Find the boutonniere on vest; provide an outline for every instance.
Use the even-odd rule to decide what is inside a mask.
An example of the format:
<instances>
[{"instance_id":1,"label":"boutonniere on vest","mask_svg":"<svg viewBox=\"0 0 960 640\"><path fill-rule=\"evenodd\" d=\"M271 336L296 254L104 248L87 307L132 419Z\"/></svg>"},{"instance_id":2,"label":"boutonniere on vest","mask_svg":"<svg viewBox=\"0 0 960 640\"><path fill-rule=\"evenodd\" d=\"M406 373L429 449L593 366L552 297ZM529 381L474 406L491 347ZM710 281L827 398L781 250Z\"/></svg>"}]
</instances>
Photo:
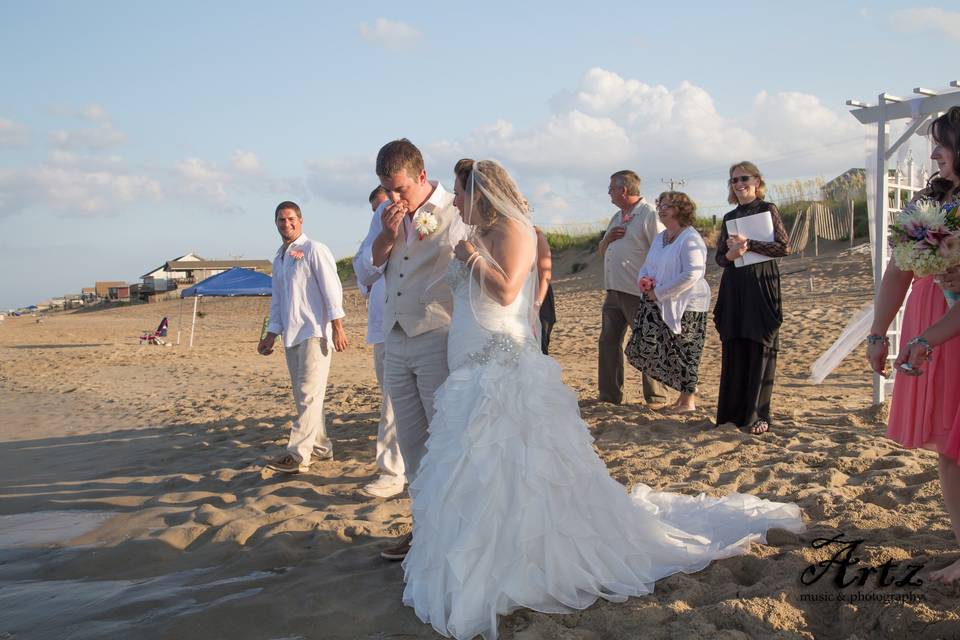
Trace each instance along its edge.
<instances>
[{"instance_id":1,"label":"boutonniere on vest","mask_svg":"<svg viewBox=\"0 0 960 640\"><path fill-rule=\"evenodd\" d=\"M291 257L298 261L303 259L304 255L304 251L300 249L291 249L288 253Z\"/></svg>"},{"instance_id":2,"label":"boutonniere on vest","mask_svg":"<svg viewBox=\"0 0 960 640\"><path fill-rule=\"evenodd\" d=\"M422 240L428 235L436 231L439 225L435 216L430 212L421 210L416 213L413 218L413 223L418 235L418 239Z\"/></svg>"}]
</instances>

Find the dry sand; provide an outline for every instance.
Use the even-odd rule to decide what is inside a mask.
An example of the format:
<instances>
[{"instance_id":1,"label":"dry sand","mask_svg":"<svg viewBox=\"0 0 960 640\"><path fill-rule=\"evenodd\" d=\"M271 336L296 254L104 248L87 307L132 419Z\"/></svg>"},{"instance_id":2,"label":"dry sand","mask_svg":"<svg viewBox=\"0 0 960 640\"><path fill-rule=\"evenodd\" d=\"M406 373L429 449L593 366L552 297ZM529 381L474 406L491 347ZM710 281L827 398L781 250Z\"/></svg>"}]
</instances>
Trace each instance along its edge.
<instances>
[{"instance_id":1,"label":"dry sand","mask_svg":"<svg viewBox=\"0 0 960 640\"><path fill-rule=\"evenodd\" d=\"M282 354L261 358L254 351L266 302L250 299L204 301L195 347L161 347L138 344L137 336L168 314L176 339L177 302L48 316L45 322L13 317L0 325L0 639L53 638L359 638L372 639L438 637L401 604L402 569L379 558L378 550L410 527L408 499L365 499L356 490L375 475L374 451L379 395L372 369L372 349L363 344L365 313L355 290L347 290L349 352L334 356L326 408L337 457L293 478L262 472L261 461L281 451L294 412ZM861 349L820 387L806 383L807 366L830 344L851 313L870 299L869 256L835 251L818 259L789 258L781 264L786 314L774 406L775 430L759 439L728 429L709 430L718 382L720 345L711 327L701 369L701 413L679 419L662 416L638 404L639 376L627 373L627 403L620 407L593 403L601 299L598 261L587 253L558 259L558 317L552 348L613 477L627 486L637 482L689 494L740 491L801 504L810 530L800 537L776 531L749 555L723 560L694 575L678 575L659 581L655 595L621 604L600 603L576 615L552 616L522 611L502 619L500 629L505 639L684 638L960 638L956 588L931 584L878 586L876 575L840 591L833 583L837 568L809 587L799 580L805 568L830 556L833 550L811 548L813 539L841 534L862 541L848 579L861 567L900 563L891 575L904 576L907 564L923 565L917 579L958 556L941 501L934 453L904 450L884 438L883 412L870 408L870 380ZM839 593L848 599L907 593L911 602L836 602ZM578 260L590 266L576 275L564 276Z\"/></svg>"}]
</instances>

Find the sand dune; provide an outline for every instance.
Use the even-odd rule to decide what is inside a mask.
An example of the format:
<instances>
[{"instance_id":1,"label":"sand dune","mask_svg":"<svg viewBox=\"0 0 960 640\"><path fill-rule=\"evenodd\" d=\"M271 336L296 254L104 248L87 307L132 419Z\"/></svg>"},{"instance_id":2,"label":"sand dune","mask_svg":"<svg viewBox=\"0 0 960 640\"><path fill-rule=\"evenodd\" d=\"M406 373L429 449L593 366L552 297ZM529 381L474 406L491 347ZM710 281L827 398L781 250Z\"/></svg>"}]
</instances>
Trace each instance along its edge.
<instances>
[{"instance_id":1,"label":"sand dune","mask_svg":"<svg viewBox=\"0 0 960 640\"><path fill-rule=\"evenodd\" d=\"M400 604L402 569L379 559L378 549L410 528L408 499L374 500L356 492L375 475L374 446L379 398L372 367L372 349L363 344L365 313L355 290L347 290L349 352L334 356L326 408L336 456L299 476L285 477L262 470L262 461L282 450L294 412L282 354L261 358L254 350L266 304L254 299L205 300L194 347L139 345L136 337L168 314L174 339L178 328L176 302L51 316L43 323L12 317L0 326L0 466L0 638L433 638L437 635ZM960 638L955 588L930 584L878 587L876 575L839 591L832 583L836 570L810 586L799 580L805 569L833 553L811 547L812 540L844 533L846 540L861 540L848 580L862 567L894 561L900 578L909 564L923 565L915 579L955 558L957 551L941 501L934 453L904 450L884 438L883 409L870 408L870 379L861 348L819 387L807 384L808 366L832 341L851 314L872 296L868 254L835 252L820 258L789 258L781 264L786 312L772 432L759 439L729 429L710 429L719 372L719 342L711 327L701 369L701 412L677 420L639 405L639 376L628 370L626 405L619 407L594 403L601 296L596 258L584 255L588 269L556 280L558 317L552 348L613 477L627 486L637 482L689 494L740 491L801 504L810 531L800 536L776 531L750 555L724 560L695 575L678 575L659 581L655 595L616 605L602 602L576 615L552 616L522 611L502 619L501 632L507 639L680 638ZM882 595L899 594L907 602L879 602ZM862 601L825 600L840 593Z\"/></svg>"}]
</instances>

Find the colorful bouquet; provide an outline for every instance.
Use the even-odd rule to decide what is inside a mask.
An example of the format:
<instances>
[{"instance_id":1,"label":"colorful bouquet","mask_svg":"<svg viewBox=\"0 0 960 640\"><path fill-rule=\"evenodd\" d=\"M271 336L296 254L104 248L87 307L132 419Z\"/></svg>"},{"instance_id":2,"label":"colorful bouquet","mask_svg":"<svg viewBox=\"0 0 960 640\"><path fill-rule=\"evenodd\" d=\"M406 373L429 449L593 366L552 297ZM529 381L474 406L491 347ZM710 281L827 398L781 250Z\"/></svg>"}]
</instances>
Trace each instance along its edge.
<instances>
[{"instance_id":1,"label":"colorful bouquet","mask_svg":"<svg viewBox=\"0 0 960 640\"><path fill-rule=\"evenodd\" d=\"M923 199L911 204L899 213L895 224L890 225L890 242L893 258L900 270L913 272L916 276L921 277L942 273L951 267L960 264L960 219L957 214L958 205L956 201L941 206L937 201ZM944 290L945 297L951 306L957 298L956 294Z\"/></svg>"}]
</instances>

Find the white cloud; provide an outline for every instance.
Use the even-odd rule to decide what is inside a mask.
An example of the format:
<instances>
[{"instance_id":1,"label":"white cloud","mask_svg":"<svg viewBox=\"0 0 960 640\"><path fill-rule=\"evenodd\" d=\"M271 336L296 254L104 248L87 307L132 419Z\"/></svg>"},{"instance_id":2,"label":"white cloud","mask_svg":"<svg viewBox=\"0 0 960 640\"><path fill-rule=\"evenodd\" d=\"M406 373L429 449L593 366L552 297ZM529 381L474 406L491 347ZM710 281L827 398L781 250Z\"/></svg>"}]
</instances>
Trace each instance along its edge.
<instances>
[{"instance_id":1,"label":"white cloud","mask_svg":"<svg viewBox=\"0 0 960 640\"><path fill-rule=\"evenodd\" d=\"M230 177L210 163L196 158L188 158L178 163L174 168L174 174L179 178L176 191L181 195L189 197L199 197L207 205L221 211L230 212L242 209L233 203L227 193L227 185L230 181Z\"/></svg>"},{"instance_id":2,"label":"white cloud","mask_svg":"<svg viewBox=\"0 0 960 640\"><path fill-rule=\"evenodd\" d=\"M307 185L314 196L327 201L356 207L362 210L367 204L367 197L372 189L378 185L379 181L375 173L375 158L350 157L330 160L316 160L307 162Z\"/></svg>"},{"instance_id":3,"label":"white cloud","mask_svg":"<svg viewBox=\"0 0 960 640\"><path fill-rule=\"evenodd\" d=\"M162 195L162 188L158 182L148 177L113 171L88 169L83 167L66 167L46 164L35 168L20 170L0 171L0 212L11 213L38 207L52 210L58 214L72 216L92 216L117 214L128 207L135 207L143 201L159 199Z\"/></svg>"},{"instance_id":4,"label":"white cloud","mask_svg":"<svg viewBox=\"0 0 960 640\"><path fill-rule=\"evenodd\" d=\"M125 166L125 159L119 155L81 155L73 152L60 149L53 149L48 156L48 162L51 166L68 167L78 167L90 170L95 170L106 169L123 171Z\"/></svg>"},{"instance_id":5,"label":"white cloud","mask_svg":"<svg viewBox=\"0 0 960 640\"><path fill-rule=\"evenodd\" d=\"M640 174L648 197L666 187L660 183L663 177L687 178L686 188L699 199L721 205L725 199L723 180L728 165L746 158L757 162L766 173L786 177L806 175L832 175L863 162L862 127L846 113L828 109L814 96L798 92L758 93L749 112L723 115L707 90L685 81L674 88L648 84L597 67L586 72L577 89L559 92L550 102L555 115L528 130L519 130L505 119L485 126L459 140L443 141L429 146L427 155L444 167L463 156L500 158L508 167L535 206L535 219L551 220L558 215L585 221L594 220L611 208L603 194L609 174L621 168L632 168Z\"/></svg>"},{"instance_id":6,"label":"white cloud","mask_svg":"<svg viewBox=\"0 0 960 640\"><path fill-rule=\"evenodd\" d=\"M310 198L303 178L286 179L269 176L255 152L235 149L229 161L221 165L196 157L187 158L172 165L135 168L114 149L127 143L126 135L114 127L106 110L96 103L81 107L58 105L48 108L53 115L87 121L90 125L82 129L54 131L47 136L50 146L45 162L0 172L0 215L8 215L27 210L46 209L57 214L86 216L111 215L147 200L166 200L185 204L195 210L224 213L242 211L245 197L251 194L276 196L278 200L293 198L305 203ZM24 141L27 133L26 127L8 119L0 118L0 146Z\"/></svg>"},{"instance_id":7,"label":"white cloud","mask_svg":"<svg viewBox=\"0 0 960 640\"><path fill-rule=\"evenodd\" d=\"M50 149L46 161L0 172L0 212L7 214L30 210L45 210L66 216L88 216L114 215L131 207L136 207L144 201L161 199L165 194L160 180L131 168L121 155L103 153L105 149L122 145L127 137L112 125L106 112L100 105L91 104L80 108L56 106L49 109L55 115L81 119L94 123L91 127L73 131L61 130L49 134ZM0 142L12 132L15 137L26 135L24 126L0 119Z\"/></svg>"},{"instance_id":8,"label":"white cloud","mask_svg":"<svg viewBox=\"0 0 960 640\"><path fill-rule=\"evenodd\" d=\"M594 221L610 213L611 207L605 193L609 174L628 167L642 175L644 193L651 198L665 188L660 178L686 178L685 188L702 203L726 207L725 171L735 160L752 159L773 180L820 175L829 178L864 161L864 129L848 113L827 108L816 96L799 92L757 93L749 110L725 114L707 90L684 80L674 87L651 85L597 67L586 72L576 88L560 92L551 100L552 115L535 125L521 129L505 118L480 126L461 137L420 142L429 176L451 187L452 164L461 157L493 158L504 162L532 203L537 221ZM313 193L323 198L360 207L375 182L373 159L343 158L308 162L308 183Z\"/></svg>"},{"instance_id":9,"label":"white cloud","mask_svg":"<svg viewBox=\"0 0 960 640\"><path fill-rule=\"evenodd\" d=\"M235 170L241 173L248 174L257 174L261 172L261 164L256 154L250 151L236 150L233 155L232 161L232 165Z\"/></svg>"},{"instance_id":10,"label":"white cloud","mask_svg":"<svg viewBox=\"0 0 960 640\"><path fill-rule=\"evenodd\" d=\"M114 127L110 121L104 121L94 127L74 131L60 130L53 132L50 136L50 143L61 149L104 149L123 145L127 140L126 135Z\"/></svg>"},{"instance_id":11,"label":"white cloud","mask_svg":"<svg viewBox=\"0 0 960 640\"><path fill-rule=\"evenodd\" d=\"M463 146L478 156L488 155L500 158L510 165L540 174L557 170L566 171L588 169L603 163L616 163L625 161L631 154L631 142L625 129L611 118L590 115L577 110L551 117L543 126L524 132L514 132L509 123L499 123L495 129L482 129L467 138Z\"/></svg>"},{"instance_id":12,"label":"white cloud","mask_svg":"<svg viewBox=\"0 0 960 640\"><path fill-rule=\"evenodd\" d=\"M109 120L109 117L104 107L100 105L91 103L81 108L78 113L79 116L85 119L97 122L104 122Z\"/></svg>"},{"instance_id":13,"label":"white cloud","mask_svg":"<svg viewBox=\"0 0 960 640\"><path fill-rule=\"evenodd\" d=\"M947 11L937 7L926 7L894 11L890 17L890 21L897 30L910 32L925 31L938 32L954 40L960 33L960 12Z\"/></svg>"},{"instance_id":14,"label":"white cloud","mask_svg":"<svg viewBox=\"0 0 960 640\"><path fill-rule=\"evenodd\" d=\"M237 213L245 209L242 203L246 194L268 194L276 197L277 201L293 198L302 204L310 199L302 178L286 179L271 177L265 174L256 155L250 152L235 151L229 166L222 168L211 162L194 157L188 158L176 164L172 172L170 190L176 197L221 213Z\"/></svg>"},{"instance_id":15,"label":"white cloud","mask_svg":"<svg viewBox=\"0 0 960 640\"><path fill-rule=\"evenodd\" d=\"M0 146L17 146L26 143L28 138L28 131L26 126L10 119L0 117Z\"/></svg>"},{"instance_id":16,"label":"white cloud","mask_svg":"<svg viewBox=\"0 0 960 640\"><path fill-rule=\"evenodd\" d=\"M797 92L758 93L750 113L721 115L708 91L685 81L672 90L661 85L653 86L601 69L590 69L575 91L560 92L551 103L555 113L548 121L528 131L516 131L509 122L498 122L467 137L461 145L467 152L492 154L531 176L559 174L571 179L592 174L592 179L622 167L632 167L645 176L715 171L721 174L728 163L743 158L781 162L786 155L791 158L783 171L831 171L862 160L862 145L852 140L862 135L860 125L846 114L828 109L814 96ZM820 150L832 148L832 156L825 159Z\"/></svg>"},{"instance_id":17,"label":"white cloud","mask_svg":"<svg viewBox=\"0 0 960 640\"><path fill-rule=\"evenodd\" d=\"M389 49L400 50L410 49L418 44L422 37L422 33L414 27L402 21L394 21L381 17L376 19L372 25L363 22L358 29L362 39Z\"/></svg>"},{"instance_id":18,"label":"white cloud","mask_svg":"<svg viewBox=\"0 0 960 640\"><path fill-rule=\"evenodd\" d=\"M754 99L753 109L748 122L757 142L750 151L759 158L783 163L788 175L828 174L864 162L863 146L859 140L864 134L863 128L847 113L831 111L814 96L797 92L784 92L773 95L761 91Z\"/></svg>"},{"instance_id":19,"label":"white cloud","mask_svg":"<svg viewBox=\"0 0 960 640\"><path fill-rule=\"evenodd\" d=\"M70 118L81 119L94 122L105 122L110 120L108 112L102 105L95 103L90 103L80 107L70 104L52 104L47 107L47 111L52 115L65 118Z\"/></svg>"},{"instance_id":20,"label":"white cloud","mask_svg":"<svg viewBox=\"0 0 960 640\"><path fill-rule=\"evenodd\" d=\"M534 216L540 220L547 222L561 222L566 214L575 213L570 202L547 181L535 181L526 190L526 196L533 204ZM540 216L541 208L544 214Z\"/></svg>"},{"instance_id":21,"label":"white cloud","mask_svg":"<svg viewBox=\"0 0 960 640\"><path fill-rule=\"evenodd\" d=\"M114 126L105 108L98 104L92 103L81 107L76 107L68 105L57 105L49 107L49 111L56 116L86 121L91 125L81 129L62 129L52 132L49 136L49 141L52 146L64 150L102 150L120 146L127 142L127 136Z\"/></svg>"}]
</instances>

